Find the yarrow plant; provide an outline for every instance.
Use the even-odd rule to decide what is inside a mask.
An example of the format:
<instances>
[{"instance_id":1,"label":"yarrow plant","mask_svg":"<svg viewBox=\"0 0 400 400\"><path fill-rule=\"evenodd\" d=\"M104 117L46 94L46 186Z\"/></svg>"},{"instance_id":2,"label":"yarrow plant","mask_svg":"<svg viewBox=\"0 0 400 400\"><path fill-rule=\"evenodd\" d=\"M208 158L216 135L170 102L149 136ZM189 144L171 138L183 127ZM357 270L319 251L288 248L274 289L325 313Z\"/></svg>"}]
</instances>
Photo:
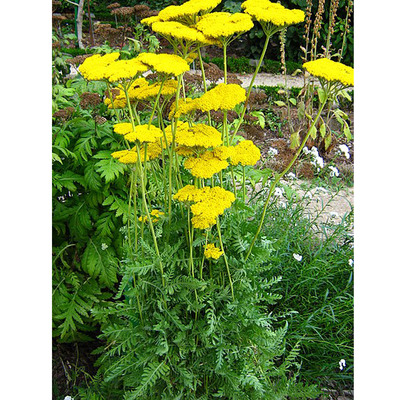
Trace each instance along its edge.
<instances>
[{"instance_id":1,"label":"yarrow plant","mask_svg":"<svg viewBox=\"0 0 400 400\"><path fill-rule=\"evenodd\" d=\"M305 65L306 69L321 80L324 95L318 112L295 155L283 172L274 176L256 220L248 191L246 173L260 160L261 152L251 140L244 140L237 135L259 65L247 91L238 85L227 83L226 48L236 38L253 27L253 21L260 22L267 36L261 62L271 36L290 25L302 22L305 14L298 10L288 10L279 4L265 1L248 0L242 4L245 13L210 12L221 2L217 0L190 0L182 5L167 7L156 16L142 21L171 41L175 54L142 53L129 60L119 60L119 53L91 56L80 65L79 71L87 81L102 81L108 87L104 105L115 119L110 136L114 145L106 162L114 162L124 171L129 194L124 208L127 216L125 250L119 269L120 280L115 302L100 305L92 311L102 330L101 338L107 343L99 351L99 377L112 386L113 398L135 399L210 398L258 398L313 397L317 391L296 381L297 373L290 370L296 355L296 348L284 356L284 337L288 326L274 328L275 320L268 307L280 298L270 289L277 280L259 276L259 270L271 252L267 239L258 242L271 196L280 191L276 186L297 159L320 116L327 99L351 80L349 70L329 63ZM183 77L195 52L201 61L200 47L216 43L223 47L225 71L223 83L208 91L203 69L204 94L192 98L182 96ZM244 107L237 125L228 125L226 113L239 105ZM224 118L220 131L211 125L210 112L214 110L223 112ZM156 75L155 82L143 77L149 70ZM196 123L193 117L194 112L205 113ZM292 254L300 262L303 256Z\"/></svg>"}]
</instances>

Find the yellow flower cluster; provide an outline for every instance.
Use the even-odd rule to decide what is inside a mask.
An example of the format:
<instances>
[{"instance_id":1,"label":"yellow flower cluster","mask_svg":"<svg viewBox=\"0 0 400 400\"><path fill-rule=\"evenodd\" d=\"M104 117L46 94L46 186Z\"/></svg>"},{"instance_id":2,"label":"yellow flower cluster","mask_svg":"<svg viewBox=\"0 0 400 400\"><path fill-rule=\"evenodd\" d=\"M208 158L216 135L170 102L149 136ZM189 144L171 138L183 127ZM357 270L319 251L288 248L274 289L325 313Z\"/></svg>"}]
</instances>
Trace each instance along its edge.
<instances>
[{"instance_id":1,"label":"yellow flower cluster","mask_svg":"<svg viewBox=\"0 0 400 400\"><path fill-rule=\"evenodd\" d=\"M79 72L85 79L90 80L102 80L106 78L105 74L106 72L106 67L120 57L120 53L115 52L113 53L106 54L102 56L98 54L92 56L85 59L83 63L79 67Z\"/></svg>"},{"instance_id":2,"label":"yellow flower cluster","mask_svg":"<svg viewBox=\"0 0 400 400\"><path fill-rule=\"evenodd\" d=\"M155 210L157 209L153 210L152 209L151 214L150 212L152 222L154 223L158 222L159 218L163 215L165 215L165 213L159 210ZM146 216L142 216L144 217L140 217L137 219L141 222L146 222L148 221L148 217Z\"/></svg>"},{"instance_id":3,"label":"yellow flower cluster","mask_svg":"<svg viewBox=\"0 0 400 400\"><path fill-rule=\"evenodd\" d=\"M305 14L302 10L296 9L291 10L286 8L280 4L271 2L267 0L248 0L242 3L242 7L244 11L255 19L260 22L269 23L279 27L285 27L289 25L296 24L304 21L305 17Z\"/></svg>"},{"instance_id":4,"label":"yellow flower cluster","mask_svg":"<svg viewBox=\"0 0 400 400\"><path fill-rule=\"evenodd\" d=\"M206 151L198 157L191 157L186 159L184 163L184 167L189 170L193 176L201 178L211 178L214 174L219 172L228 167L228 163L225 159L221 159L217 157L213 151Z\"/></svg>"},{"instance_id":5,"label":"yellow flower cluster","mask_svg":"<svg viewBox=\"0 0 400 400\"><path fill-rule=\"evenodd\" d=\"M189 70L190 68L187 62L182 58L177 55L173 54L166 54L144 53L140 53L136 59L143 63L147 65L153 70L163 74L171 74L177 76Z\"/></svg>"},{"instance_id":6,"label":"yellow flower cluster","mask_svg":"<svg viewBox=\"0 0 400 400\"><path fill-rule=\"evenodd\" d=\"M229 84L221 83L214 88L210 90L195 100L198 108L203 112L213 110L229 110L233 109L236 105L244 101L246 97L246 93L245 89L240 86L236 84Z\"/></svg>"},{"instance_id":7,"label":"yellow flower cluster","mask_svg":"<svg viewBox=\"0 0 400 400\"><path fill-rule=\"evenodd\" d=\"M255 165L260 158L261 157L261 153L257 146L250 140L244 140L234 147L231 155L230 160L232 165L238 165L240 162L243 166L246 165Z\"/></svg>"},{"instance_id":8,"label":"yellow flower cluster","mask_svg":"<svg viewBox=\"0 0 400 400\"><path fill-rule=\"evenodd\" d=\"M182 115L186 115L191 113L198 109L198 107L197 103L194 99L190 98L186 98L184 101L184 99L180 99L177 112L175 111L176 105L175 101L172 103L170 109L169 118L171 121L173 117L178 118Z\"/></svg>"},{"instance_id":9,"label":"yellow flower cluster","mask_svg":"<svg viewBox=\"0 0 400 400\"><path fill-rule=\"evenodd\" d=\"M206 229L215 224L218 216L223 214L224 211L231 206L235 198L234 194L218 186L213 188L207 187L201 189L197 189L192 185L187 185L178 191L173 198L182 202L192 202L196 203L191 206L191 210L193 214L192 220L193 227L200 229Z\"/></svg>"},{"instance_id":10,"label":"yellow flower cluster","mask_svg":"<svg viewBox=\"0 0 400 400\"><path fill-rule=\"evenodd\" d=\"M135 77L140 73L147 71L149 69L147 65L144 64L135 58L128 60L119 60L109 64L105 69L105 76L110 82L114 82L123 80L127 79L131 79Z\"/></svg>"},{"instance_id":11,"label":"yellow flower cluster","mask_svg":"<svg viewBox=\"0 0 400 400\"><path fill-rule=\"evenodd\" d=\"M114 126L114 132L118 134L124 135L125 139L131 142L135 142L137 140L142 143L147 142L157 142L163 135L162 131L158 128L152 125L148 126L149 125L137 125L134 130L131 123L119 123Z\"/></svg>"},{"instance_id":12,"label":"yellow flower cluster","mask_svg":"<svg viewBox=\"0 0 400 400\"><path fill-rule=\"evenodd\" d=\"M183 4L178 6L171 5L160 11L158 16L160 20L165 21L175 20L184 18L188 16L192 16L201 13L209 12L219 4L223 0L189 0Z\"/></svg>"},{"instance_id":13,"label":"yellow flower cluster","mask_svg":"<svg viewBox=\"0 0 400 400\"><path fill-rule=\"evenodd\" d=\"M187 125L181 125L180 128L177 128L176 135L176 143L183 146L190 147L198 147L207 148L214 147L218 146L222 144L221 135L219 131L211 126L203 124L198 124L191 127Z\"/></svg>"},{"instance_id":14,"label":"yellow flower cluster","mask_svg":"<svg viewBox=\"0 0 400 400\"><path fill-rule=\"evenodd\" d=\"M111 155L112 157L125 164L135 164L137 161L137 154L136 149L132 149L134 150L125 150L114 152Z\"/></svg>"},{"instance_id":15,"label":"yellow flower cluster","mask_svg":"<svg viewBox=\"0 0 400 400\"><path fill-rule=\"evenodd\" d=\"M205 251L204 252L204 256L209 259L212 258L216 260L223 254L223 251L216 247L215 246L214 244L208 244L204 246Z\"/></svg>"},{"instance_id":16,"label":"yellow flower cluster","mask_svg":"<svg viewBox=\"0 0 400 400\"><path fill-rule=\"evenodd\" d=\"M203 33L195 28L188 26L176 21L166 21L164 22L156 22L152 24L152 30L162 35L167 37L171 37L189 42L196 42L209 45L216 44L216 42L207 38Z\"/></svg>"},{"instance_id":17,"label":"yellow flower cluster","mask_svg":"<svg viewBox=\"0 0 400 400\"><path fill-rule=\"evenodd\" d=\"M307 70L311 74L319 78L324 79L328 81L334 81L341 82L345 86L354 86L354 69L339 62L333 61L327 58L322 58L316 60L307 62L303 64L303 68Z\"/></svg>"},{"instance_id":18,"label":"yellow flower cluster","mask_svg":"<svg viewBox=\"0 0 400 400\"><path fill-rule=\"evenodd\" d=\"M216 13L207 14L202 17L196 25L197 29L204 33L205 36L210 37L214 39L218 39L230 37L237 33L242 33L250 30L254 25L250 16L246 14L240 13L231 14L227 12L214 12Z\"/></svg>"}]
</instances>

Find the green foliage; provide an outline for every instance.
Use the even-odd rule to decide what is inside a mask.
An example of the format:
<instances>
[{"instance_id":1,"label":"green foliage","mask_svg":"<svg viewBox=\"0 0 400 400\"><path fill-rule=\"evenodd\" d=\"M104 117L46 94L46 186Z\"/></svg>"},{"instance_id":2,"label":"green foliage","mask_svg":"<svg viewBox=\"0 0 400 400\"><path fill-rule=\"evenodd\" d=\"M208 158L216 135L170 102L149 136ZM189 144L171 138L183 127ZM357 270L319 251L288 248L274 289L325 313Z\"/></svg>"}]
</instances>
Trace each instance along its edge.
<instances>
[{"instance_id":1,"label":"green foliage","mask_svg":"<svg viewBox=\"0 0 400 400\"><path fill-rule=\"evenodd\" d=\"M250 66L249 61L246 57L240 57L236 58L232 57L227 57L227 68L229 72L236 73L247 73L251 72L254 68ZM210 59L208 56L204 57L204 61L208 63L211 62L215 64L222 70L224 69L224 64L223 57L215 57Z\"/></svg>"}]
</instances>

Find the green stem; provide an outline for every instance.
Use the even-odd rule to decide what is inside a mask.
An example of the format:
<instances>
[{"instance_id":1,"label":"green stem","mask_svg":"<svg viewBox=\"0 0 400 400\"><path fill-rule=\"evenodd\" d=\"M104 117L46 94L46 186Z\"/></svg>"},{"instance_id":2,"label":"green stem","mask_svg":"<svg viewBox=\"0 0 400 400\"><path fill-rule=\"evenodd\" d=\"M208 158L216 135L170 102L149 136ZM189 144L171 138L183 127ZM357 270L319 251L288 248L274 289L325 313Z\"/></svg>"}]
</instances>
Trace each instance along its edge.
<instances>
[{"instance_id":1,"label":"green stem","mask_svg":"<svg viewBox=\"0 0 400 400\"><path fill-rule=\"evenodd\" d=\"M231 142L237 133L243 121L244 115L246 111L249 99L254 82L257 75L261 66L261 64L263 60L268 46L269 40L272 35L272 33L267 33L266 31L266 38L262 52L258 63L256 67L255 71L251 80L249 88L247 90L246 97L243 109L241 115L240 115L238 124L237 124L232 137Z\"/></svg>"},{"instance_id":2,"label":"green stem","mask_svg":"<svg viewBox=\"0 0 400 400\"><path fill-rule=\"evenodd\" d=\"M223 48L224 66L224 83L227 84L227 42L224 41L223 44Z\"/></svg>"},{"instance_id":3,"label":"green stem","mask_svg":"<svg viewBox=\"0 0 400 400\"><path fill-rule=\"evenodd\" d=\"M207 91L207 88L205 72L202 58L201 54L201 50L202 49L198 48L198 56L201 70L202 74L203 83L204 93L208 92ZM208 119L208 123L211 127L211 115L209 110L207 111Z\"/></svg>"},{"instance_id":4,"label":"green stem","mask_svg":"<svg viewBox=\"0 0 400 400\"><path fill-rule=\"evenodd\" d=\"M314 127L318 121L325 105L328 97L328 93L326 93L326 98L321 104L316 117L310 127L300 146L296 152L294 156L286 168L279 174L276 177L270 188L267 198L265 202L262 215L261 220L255 235L254 236L245 259L245 262L251 253L252 249L257 238L260 232L265 218L267 206L277 184L282 177L288 172L299 156L309 137Z\"/></svg>"},{"instance_id":5,"label":"green stem","mask_svg":"<svg viewBox=\"0 0 400 400\"><path fill-rule=\"evenodd\" d=\"M230 284L231 291L233 300L234 300L234 295L233 284L230 272L230 270L228 262L224 249L223 245L222 238L219 221L219 218L217 217L216 223L221 249L223 252L223 256L225 263L229 280Z\"/></svg>"},{"instance_id":6,"label":"green stem","mask_svg":"<svg viewBox=\"0 0 400 400\"><path fill-rule=\"evenodd\" d=\"M162 281L163 287L165 287L165 283L163 267L161 258L158 247L157 240L155 233L154 228L151 217L148 207L146 199L146 192L143 171L140 158L140 147L138 141L136 141L136 145L138 156L138 160L137 165L138 165L142 191L142 200L148 221L151 233L153 238L154 246L157 256L159 259L159 264Z\"/></svg>"},{"instance_id":7,"label":"green stem","mask_svg":"<svg viewBox=\"0 0 400 400\"><path fill-rule=\"evenodd\" d=\"M158 91L156 99L153 107L152 112L149 119L148 127L150 128L151 124L152 121L155 113L156 108L160 98L163 86L165 82L165 80L164 78L161 82L159 91Z\"/></svg>"},{"instance_id":8,"label":"green stem","mask_svg":"<svg viewBox=\"0 0 400 400\"><path fill-rule=\"evenodd\" d=\"M243 202L245 203L246 198L246 194L245 179L245 167L244 165L242 166L243 170L243 179L242 183L243 197Z\"/></svg>"}]
</instances>

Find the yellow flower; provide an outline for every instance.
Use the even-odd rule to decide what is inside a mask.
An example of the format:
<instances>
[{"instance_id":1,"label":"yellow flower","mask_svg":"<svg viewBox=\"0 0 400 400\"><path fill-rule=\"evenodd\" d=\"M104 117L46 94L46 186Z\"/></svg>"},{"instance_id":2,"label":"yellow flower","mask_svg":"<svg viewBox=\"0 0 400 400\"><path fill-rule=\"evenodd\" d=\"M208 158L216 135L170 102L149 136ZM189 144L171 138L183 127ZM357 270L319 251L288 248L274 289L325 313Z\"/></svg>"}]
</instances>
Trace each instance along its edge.
<instances>
[{"instance_id":1,"label":"yellow flower","mask_svg":"<svg viewBox=\"0 0 400 400\"><path fill-rule=\"evenodd\" d=\"M153 16L145 18L140 21L142 24L147 25L150 27L156 22L162 21L158 15L157 16Z\"/></svg>"},{"instance_id":2,"label":"yellow flower","mask_svg":"<svg viewBox=\"0 0 400 400\"><path fill-rule=\"evenodd\" d=\"M208 244L204 246L205 251L204 252L204 256L209 259L212 258L216 260L223 254L223 251L216 247L215 246L214 244Z\"/></svg>"},{"instance_id":3,"label":"yellow flower","mask_svg":"<svg viewBox=\"0 0 400 400\"><path fill-rule=\"evenodd\" d=\"M216 129L210 126L203 124L197 124L192 127L186 126L182 126L177 128L176 135L176 143L188 147L198 147L207 148L214 147L218 146L222 144L221 136L220 132Z\"/></svg>"},{"instance_id":4,"label":"yellow flower","mask_svg":"<svg viewBox=\"0 0 400 400\"><path fill-rule=\"evenodd\" d=\"M114 82L123 80L127 79L131 79L137 76L139 73L147 71L150 68L146 65L134 58L129 60L119 60L112 63L108 65L105 69L104 75L110 82Z\"/></svg>"},{"instance_id":5,"label":"yellow flower","mask_svg":"<svg viewBox=\"0 0 400 400\"><path fill-rule=\"evenodd\" d=\"M246 91L240 86L236 84L229 84L221 83L201 96L196 101L198 107L202 112L213 110L229 110L233 109L236 105L244 101L246 97Z\"/></svg>"},{"instance_id":6,"label":"yellow flower","mask_svg":"<svg viewBox=\"0 0 400 400\"><path fill-rule=\"evenodd\" d=\"M193 176L201 178L211 178L214 174L219 172L228 167L229 163L225 160L222 160L214 155L213 151L207 151L198 157L191 157L186 159L184 163L184 167L189 170Z\"/></svg>"},{"instance_id":7,"label":"yellow flower","mask_svg":"<svg viewBox=\"0 0 400 400\"><path fill-rule=\"evenodd\" d=\"M216 7L223 0L190 0L179 6L171 5L160 11L158 16L161 20L166 21L182 19L201 13L205 13L210 11Z\"/></svg>"},{"instance_id":8,"label":"yellow flower","mask_svg":"<svg viewBox=\"0 0 400 400\"><path fill-rule=\"evenodd\" d=\"M260 158L261 154L260 150L254 144L251 140L244 140L234 147L230 158L232 165L238 165L240 162L243 166L246 165L255 165Z\"/></svg>"},{"instance_id":9,"label":"yellow flower","mask_svg":"<svg viewBox=\"0 0 400 400\"><path fill-rule=\"evenodd\" d=\"M111 155L112 157L125 164L135 164L137 160L137 154L136 149L132 149L134 150L125 150L114 152Z\"/></svg>"},{"instance_id":10,"label":"yellow flower","mask_svg":"<svg viewBox=\"0 0 400 400\"><path fill-rule=\"evenodd\" d=\"M150 214L152 222L154 223L158 222L159 218L163 215L165 215L165 213L159 210L152 210ZM148 217L146 216L141 216L137 219L141 222L146 222L148 221Z\"/></svg>"},{"instance_id":11,"label":"yellow flower","mask_svg":"<svg viewBox=\"0 0 400 400\"><path fill-rule=\"evenodd\" d=\"M96 54L90 57L86 58L84 62L79 66L79 71L84 78L88 80L103 80L106 78L105 74L108 65L112 63L120 57L120 53L115 52L113 53L106 54L102 56L98 54Z\"/></svg>"},{"instance_id":12,"label":"yellow flower","mask_svg":"<svg viewBox=\"0 0 400 400\"><path fill-rule=\"evenodd\" d=\"M280 4L271 2L267 0L248 0L242 3L242 7L245 12L261 23L270 23L278 27L285 27L290 25L299 23L304 21L305 15L303 11L298 9L287 9Z\"/></svg>"},{"instance_id":13,"label":"yellow flower","mask_svg":"<svg viewBox=\"0 0 400 400\"><path fill-rule=\"evenodd\" d=\"M186 115L191 113L195 111L198 107L197 99L188 98L184 99L180 99L177 112L175 111L176 105L175 101L172 103L170 109L169 118L171 121L173 117L178 118L182 115Z\"/></svg>"},{"instance_id":14,"label":"yellow flower","mask_svg":"<svg viewBox=\"0 0 400 400\"><path fill-rule=\"evenodd\" d=\"M185 60L178 56L173 54L166 54L144 53L140 53L136 59L149 66L153 70L165 74L171 74L177 76L189 70L190 68L188 64Z\"/></svg>"},{"instance_id":15,"label":"yellow flower","mask_svg":"<svg viewBox=\"0 0 400 400\"><path fill-rule=\"evenodd\" d=\"M203 16L196 25L196 28L203 32L205 36L215 39L221 40L221 38L225 39L231 37L235 34L239 34L250 30L254 25L250 16L243 13L239 13L231 14L227 12L217 12L209 14Z\"/></svg>"},{"instance_id":16,"label":"yellow flower","mask_svg":"<svg viewBox=\"0 0 400 400\"><path fill-rule=\"evenodd\" d=\"M187 185L179 190L173 197L175 199L181 202L195 202L191 207L191 209L193 216L191 220L194 228L202 229L206 229L215 224L218 216L223 214L224 211L231 206L235 198L234 194L220 187L205 187L201 189L197 189L192 185Z\"/></svg>"},{"instance_id":17,"label":"yellow flower","mask_svg":"<svg viewBox=\"0 0 400 400\"><path fill-rule=\"evenodd\" d=\"M134 92L130 98L134 98L137 100L147 100L153 97L156 97L160 89L161 84L162 83L159 82L139 88ZM177 89L177 80L167 80L164 84L162 89L161 94L165 96L170 96L175 94Z\"/></svg>"},{"instance_id":18,"label":"yellow flower","mask_svg":"<svg viewBox=\"0 0 400 400\"><path fill-rule=\"evenodd\" d=\"M339 62L336 62L326 58L323 58L307 62L303 64L303 68L304 68L311 74L317 77L328 81L332 81L341 82L345 86L354 86L354 69Z\"/></svg>"},{"instance_id":19,"label":"yellow flower","mask_svg":"<svg viewBox=\"0 0 400 400\"><path fill-rule=\"evenodd\" d=\"M162 131L158 128L152 125L148 126L149 125L137 125L134 130L131 123L119 123L114 126L114 132L118 134L124 135L125 139L131 142L135 142L137 140L140 142L155 142L159 140L163 135Z\"/></svg>"},{"instance_id":20,"label":"yellow flower","mask_svg":"<svg viewBox=\"0 0 400 400\"><path fill-rule=\"evenodd\" d=\"M173 21L167 21L163 22L155 22L152 26L152 30L168 38L172 37L177 39L184 40L188 42L196 42L204 44L215 44L215 42L205 37L205 35L200 31L193 27L190 27L179 22Z\"/></svg>"}]
</instances>

